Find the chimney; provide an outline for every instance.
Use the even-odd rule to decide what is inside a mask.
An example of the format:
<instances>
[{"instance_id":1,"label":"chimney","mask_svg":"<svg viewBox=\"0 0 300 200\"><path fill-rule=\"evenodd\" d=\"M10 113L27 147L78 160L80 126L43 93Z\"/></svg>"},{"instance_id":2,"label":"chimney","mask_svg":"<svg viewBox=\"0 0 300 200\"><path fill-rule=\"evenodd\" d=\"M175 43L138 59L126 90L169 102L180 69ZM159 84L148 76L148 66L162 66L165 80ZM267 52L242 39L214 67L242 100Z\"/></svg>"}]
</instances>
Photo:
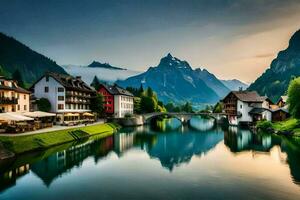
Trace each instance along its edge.
<instances>
[{"instance_id":1,"label":"chimney","mask_svg":"<svg viewBox=\"0 0 300 200\"><path fill-rule=\"evenodd\" d=\"M239 87L239 91L243 91L243 87Z\"/></svg>"}]
</instances>

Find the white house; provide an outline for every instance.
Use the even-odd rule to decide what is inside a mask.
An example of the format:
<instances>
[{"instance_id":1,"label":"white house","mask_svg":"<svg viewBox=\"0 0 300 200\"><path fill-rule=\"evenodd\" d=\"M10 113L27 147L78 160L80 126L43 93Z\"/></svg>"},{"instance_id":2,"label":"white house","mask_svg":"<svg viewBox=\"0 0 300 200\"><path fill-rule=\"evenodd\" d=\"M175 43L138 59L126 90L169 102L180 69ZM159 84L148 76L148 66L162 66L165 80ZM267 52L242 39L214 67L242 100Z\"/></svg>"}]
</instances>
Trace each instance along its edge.
<instances>
[{"instance_id":1,"label":"white house","mask_svg":"<svg viewBox=\"0 0 300 200\"><path fill-rule=\"evenodd\" d=\"M267 97L259 96L256 92L250 91L231 91L222 101L224 105L224 112L227 114L229 123L232 125L237 125L245 123L250 123L264 119L271 121L272 119L272 113L270 109L269 100Z\"/></svg>"},{"instance_id":2,"label":"white house","mask_svg":"<svg viewBox=\"0 0 300 200\"><path fill-rule=\"evenodd\" d=\"M90 100L94 93L96 92L92 89L85 83L81 79L81 77L74 77L67 75L60 74L49 72L43 76L33 85L31 89L35 98L38 99L44 98L48 99L51 105L51 112L56 113L60 122L63 122L67 120L71 120L75 121L81 119L83 115L90 112Z\"/></svg>"}]
</instances>

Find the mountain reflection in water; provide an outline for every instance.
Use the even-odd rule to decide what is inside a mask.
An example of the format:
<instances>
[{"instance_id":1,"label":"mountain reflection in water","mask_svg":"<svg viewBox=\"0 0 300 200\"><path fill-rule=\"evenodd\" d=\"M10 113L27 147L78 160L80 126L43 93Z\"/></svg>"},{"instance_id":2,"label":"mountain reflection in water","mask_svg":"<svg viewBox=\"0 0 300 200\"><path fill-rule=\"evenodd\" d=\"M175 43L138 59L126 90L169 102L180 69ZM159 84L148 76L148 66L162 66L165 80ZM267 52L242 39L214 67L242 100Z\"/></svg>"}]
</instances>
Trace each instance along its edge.
<instances>
[{"instance_id":1,"label":"mountain reflection in water","mask_svg":"<svg viewBox=\"0 0 300 200\"><path fill-rule=\"evenodd\" d=\"M278 156L283 165L288 165L294 183L300 184L300 150L293 140L272 135L254 134L249 131L233 127L226 128L217 126L212 119L195 118L191 121L190 126L181 126L179 122L173 119L158 121L150 126L123 129L114 135L103 139L98 139L92 138L79 144L66 144L40 152L35 152L17 157L15 160L0 163L0 194L10 188L16 186L17 180L21 177L25 177L30 173L41 179L45 186L50 187L56 179L63 178L65 174L71 174L73 169L81 168L86 159L92 158L95 164L101 164L103 159L110 158L110 154L114 154L121 158L126 154L134 150L145 152L149 155L150 159L158 160L163 168L171 173L177 168L183 168L187 165L181 165L190 163L193 157L200 159L218 146L224 143L230 152L237 155L243 152L250 152L254 157L260 154L269 154L275 146L279 148Z\"/></svg>"}]
</instances>

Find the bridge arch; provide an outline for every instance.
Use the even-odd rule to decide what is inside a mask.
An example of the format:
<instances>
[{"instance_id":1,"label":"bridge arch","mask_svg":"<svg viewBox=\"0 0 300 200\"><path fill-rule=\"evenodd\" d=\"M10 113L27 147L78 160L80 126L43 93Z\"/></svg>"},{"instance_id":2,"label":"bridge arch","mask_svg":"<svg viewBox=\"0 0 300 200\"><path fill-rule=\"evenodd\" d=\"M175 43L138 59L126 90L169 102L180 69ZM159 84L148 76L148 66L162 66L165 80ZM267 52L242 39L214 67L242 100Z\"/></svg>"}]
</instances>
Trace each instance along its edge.
<instances>
[{"instance_id":1,"label":"bridge arch","mask_svg":"<svg viewBox=\"0 0 300 200\"><path fill-rule=\"evenodd\" d=\"M191 116L187 115L185 115L178 113L158 112L156 113L151 113L143 115L144 121L145 124L149 122L150 122L150 120L160 116L166 116L171 117L177 119L183 124L184 124L188 123L191 118Z\"/></svg>"}]
</instances>

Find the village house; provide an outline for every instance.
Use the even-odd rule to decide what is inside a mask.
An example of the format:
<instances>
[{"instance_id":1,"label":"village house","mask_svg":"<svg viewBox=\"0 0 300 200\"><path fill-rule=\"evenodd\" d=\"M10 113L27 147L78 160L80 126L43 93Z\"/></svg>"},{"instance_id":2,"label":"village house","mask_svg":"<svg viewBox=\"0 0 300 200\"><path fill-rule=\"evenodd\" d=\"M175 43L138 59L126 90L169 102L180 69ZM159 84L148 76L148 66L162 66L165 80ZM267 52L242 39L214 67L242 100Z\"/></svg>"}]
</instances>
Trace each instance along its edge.
<instances>
[{"instance_id":1,"label":"village house","mask_svg":"<svg viewBox=\"0 0 300 200\"><path fill-rule=\"evenodd\" d=\"M92 97L96 92L91 88L79 77L74 77L67 75L48 72L38 80L36 82L31 88L35 99L45 98L48 99L51 105L51 112L56 113L57 115L57 122L62 124L71 125L79 123L94 119L90 109L90 101Z\"/></svg>"},{"instance_id":2,"label":"village house","mask_svg":"<svg viewBox=\"0 0 300 200\"><path fill-rule=\"evenodd\" d=\"M277 101L276 105L280 108L287 108L287 101L288 97L286 96L281 96L279 100Z\"/></svg>"},{"instance_id":3,"label":"village house","mask_svg":"<svg viewBox=\"0 0 300 200\"><path fill-rule=\"evenodd\" d=\"M270 101L267 97L259 96L256 92L252 91L232 91L222 100L223 104L223 110L227 115L229 123L232 125L248 124L264 119L270 121L272 120L272 112L270 109Z\"/></svg>"},{"instance_id":4,"label":"village house","mask_svg":"<svg viewBox=\"0 0 300 200\"><path fill-rule=\"evenodd\" d=\"M18 86L17 81L5 78L6 77L0 76L0 112L2 113L15 112L25 112L29 111L29 102L30 92Z\"/></svg>"},{"instance_id":5,"label":"village house","mask_svg":"<svg viewBox=\"0 0 300 200\"><path fill-rule=\"evenodd\" d=\"M99 93L104 97L104 112L108 115L117 118L122 118L127 114L133 114L134 108L134 96L128 91L116 85L111 86L109 85L101 84L99 89L98 92Z\"/></svg>"}]
</instances>

